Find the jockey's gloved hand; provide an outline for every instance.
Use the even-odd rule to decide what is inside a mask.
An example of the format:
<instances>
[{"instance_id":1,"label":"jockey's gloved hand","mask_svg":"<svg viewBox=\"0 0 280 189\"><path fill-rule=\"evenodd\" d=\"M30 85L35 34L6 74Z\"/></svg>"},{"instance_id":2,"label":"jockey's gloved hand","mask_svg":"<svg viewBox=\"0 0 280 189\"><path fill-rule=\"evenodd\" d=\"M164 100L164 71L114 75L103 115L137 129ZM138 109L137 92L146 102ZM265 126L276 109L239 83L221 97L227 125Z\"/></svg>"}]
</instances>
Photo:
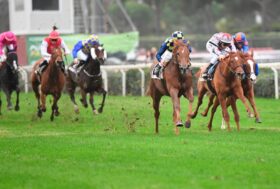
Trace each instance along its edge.
<instances>
[{"instance_id":1,"label":"jockey's gloved hand","mask_svg":"<svg viewBox=\"0 0 280 189\"><path fill-rule=\"evenodd\" d=\"M77 58L76 57L73 61L75 65L76 64L79 62Z\"/></svg>"}]
</instances>

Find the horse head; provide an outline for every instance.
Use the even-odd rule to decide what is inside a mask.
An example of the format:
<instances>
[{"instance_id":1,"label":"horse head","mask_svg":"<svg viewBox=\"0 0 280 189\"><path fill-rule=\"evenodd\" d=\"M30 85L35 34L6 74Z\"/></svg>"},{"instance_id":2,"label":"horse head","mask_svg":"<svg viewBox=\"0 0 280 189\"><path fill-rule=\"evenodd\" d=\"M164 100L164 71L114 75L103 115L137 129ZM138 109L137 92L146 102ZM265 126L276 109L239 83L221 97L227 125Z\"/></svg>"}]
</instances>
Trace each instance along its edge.
<instances>
[{"instance_id":1,"label":"horse head","mask_svg":"<svg viewBox=\"0 0 280 189\"><path fill-rule=\"evenodd\" d=\"M243 54L243 56L245 60L244 65L243 67L247 78L251 80L251 82L255 83L257 78L255 74L256 64L256 63L253 57L253 51L251 51L251 52Z\"/></svg>"},{"instance_id":2,"label":"horse head","mask_svg":"<svg viewBox=\"0 0 280 189\"><path fill-rule=\"evenodd\" d=\"M51 59L50 58L50 63L54 63L56 66L61 67L63 64L64 63L63 58L63 53L61 48L54 48L52 52Z\"/></svg>"},{"instance_id":3,"label":"horse head","mask_svg":"<svg viewBox=\"0 0 280 189\"><path fill-rule=\"evenodd\" d=\"M8 52L7 55L6 63L7 65L11 70L13 74L17 73L18 71L18 57L16 53L17 52Z\"/></svg>"},{"instance_id":4,"label":"horse head","mask_svg":"<svg viewBox=\"0 0 280 189\"><path fill-rule=\"evenodd\" d=\"M229 70L234 76L241 80L242 79L244 74L245 74L242 66L244 61L242 57L240 52L232 52L222 60L223 62L221 63L226 63Z\"/></svg>"},{"instance_id":5,"label":"horse head","mask_svg":"<svg viewBox=\"0 0 280 189\"><path fill-rule=\"evenodd\" d=\"M188 48L186 44L179 40L178 40L174 42L174 46L173 55L174 61L173 61L176 65L177 63L181 74L184 75L189 68L190 68L191 64L189 56L190 53Z\"/></svg>"},{"instance_id":6,"label":"horse head","mask_svg":"<svg viewBox=\"0 0 280 189\"><path fill-rule=\"evenodd\" d=\"M107 57L107 54L105 50L102 46L93 46L95 47L91 48L91 52L90 54L93 60L97 60L101 66L102 65L103 65Z\"/></svg>"}]
</instances>

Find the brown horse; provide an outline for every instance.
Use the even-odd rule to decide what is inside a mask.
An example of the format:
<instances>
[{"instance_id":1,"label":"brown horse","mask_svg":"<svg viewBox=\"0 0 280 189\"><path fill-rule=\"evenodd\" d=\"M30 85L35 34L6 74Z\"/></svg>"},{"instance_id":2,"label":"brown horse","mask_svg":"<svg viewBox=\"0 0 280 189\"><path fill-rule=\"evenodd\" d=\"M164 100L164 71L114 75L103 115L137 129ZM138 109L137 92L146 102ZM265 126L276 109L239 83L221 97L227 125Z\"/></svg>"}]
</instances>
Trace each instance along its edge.
<instances>
[{"instance_id":1,"label":"brown horse","mask_svg":"<svg viewBox=\"0 0 280 189\"><path fill-rule=\"evenodd\" d=\"M186 127L189 128L191 124L190 117L192 113L192 104L194 99L193 95L192 78L192 72L190 68L191 65L189 55L190 53L187 46L181 41L175 41L174 44L174 48L172 58L167 65L164 70L163 75L163 80L151 79L149 89L149 93L153 100L153 104L155 121L155 132L158 133L158 121L160 113L159 110L160 101L162 96L166 95L171 97L173 105L173 121L175 125L175 133L179 135L179 127L183 126L180 116L180 98L182 95L189 100L189 110L185 124Z\"/></svg>"},{"instance_id":2,"label":"brown horse","mask_svg":"<svg viewBox=\"0 0 280 189\"><path fill-rule=\"evenodd\" d=\"M196 117L199 107L202 103L203 97L208 91L212 93L216 93L217 98L215 99L213 108L212 108L210 120L207 126L210 132L212 128L212 123L214 114L219 104L221 104L222 109L223 117L226 123L228 130L230 130L229 115L227 109L226 101L227 97L233 95L235 100L231 100L230 102L234 115L235 121L237 126L237 130L240 130L239 120L239 116L236 105L236 99L239 98L245 106L247 110L247 112L251 113L250 109L243 94L243 91L241 83L241 79L244 72L242 67L244 60L241 53L240 52L236 53L229 53L229 55L220 62L217 67L210 85L207 84L207 81L203 81L199 79L197 84L198 90L198 103L196 108L192 116L192 119ZM209 87L212 86L212 88Z\"/></svg>"},{"instance_id":3,"label":"brown horse","mask_svg":"<svg viewBox=\"0 0 280 189\"><path fill-rule=\"evenodd\" d=\"M256 107L254 96L254 84L256 80L255 71L256 65L255 61L253 57L253 52L249 53L243 54L243 56L245 60L243 66L243 67L245 74L245 79L242 80L242 86L244 94L244 95L248 100L249 101L254 112L254 115L247 115L250 117L255 117L255 121L258 123L261 123L260 117ZM213 103L215 95L213 94L212 93L209 97L209 101L208 105L201 115L206 116L207 116L209 109ZM234 96L231 96L227 101L227 106L231 105L230 104L230 100L234 100ZM224 128L223 124L222 127Z\"/></svg>"},{"instance_id":4,"label":"brown horse","mask_svg":"<svg viewBox=\"0 0 280 189\"><path fill-rule=\"evenodd\" d=\"M42 59L38 61L34 64L31 77L32 87L38 102L38 107L37 105L38 110L37 115L38 117L42 117L42 112L46 112L46 96L50 94L51 95L53 96L53 100L51 117L50 118L52 122L54 118L54 117L59 115L58 107L57 103L61 95L65 82L65 77L63 71L61 70L61 66L63 63L62 50L59 48L55 48L53 51L52 55L47 67L43 73L42 73L40 79L35 72L39 65L42 60Z\"/></svg>"},{"instance_id":5,"label":"brown horse","mask_svg":"<svg viewBox=\"0 0 280 189\"><path fill-rule=\"evenodd\" d=\"M105 52L103 47L99 46L93 46L95 47L91 49L91 54L89 55L87 63L84 66L78 74L74 73L76 71L70 66L68 69L68 74L66 80L66 87L69 94L72 102L74 105L74 109L77 114L79 111L74 95L76 87L79 85L82 98L81 101L84 107L88 107L86 96L87 93L91 94L90 95L90 99L89 101L92 108L94 114L102 113L105 102L106 94L108 93L104 90L103 86L103 82L101 72L100 65L104 63L106 56ZM98 110L98 112L96 109L94 105L94 97L93 99L94 92L97 92L102 93L103 97L102 102Z\"/></svg>"}]
</instances>

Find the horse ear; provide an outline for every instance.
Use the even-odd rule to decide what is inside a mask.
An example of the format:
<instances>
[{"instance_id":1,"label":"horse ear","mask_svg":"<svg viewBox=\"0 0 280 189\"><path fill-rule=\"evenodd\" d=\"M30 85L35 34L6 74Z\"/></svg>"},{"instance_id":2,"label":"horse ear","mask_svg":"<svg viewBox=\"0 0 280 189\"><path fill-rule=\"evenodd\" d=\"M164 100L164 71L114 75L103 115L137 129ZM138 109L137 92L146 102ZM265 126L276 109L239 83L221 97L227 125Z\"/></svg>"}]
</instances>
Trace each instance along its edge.
<instances>
[{"instance_id":1,"label":"horse ear","mask_svg":"<svg viewBox=\"0 0 280 189\"><path fill-rule=\"evenodd\" d=\"M97 57L95 50L95 48L91 48L91 57L94 59L98 58Z\"/></svg>"}]
</instances>

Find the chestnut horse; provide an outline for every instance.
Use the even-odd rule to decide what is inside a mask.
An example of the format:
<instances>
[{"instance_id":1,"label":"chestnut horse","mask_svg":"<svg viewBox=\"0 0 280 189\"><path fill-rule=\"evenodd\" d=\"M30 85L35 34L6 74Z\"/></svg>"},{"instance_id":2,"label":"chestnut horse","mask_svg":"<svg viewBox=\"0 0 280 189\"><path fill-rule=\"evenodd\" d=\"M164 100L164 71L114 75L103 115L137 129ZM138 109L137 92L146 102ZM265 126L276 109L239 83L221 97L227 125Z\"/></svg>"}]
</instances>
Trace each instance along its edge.
<instances>
[{"instance_id":1,"label":"chestnut horse","mask_svg":"<svg viewBox=\"0 0 280 189\"><path fill-rule=\"evenodd\" d=\"M18 57L16 53L17 52L8 52L6 61L2 63L0 63L0 91L3 90L6 96L8 110L10 110L14 107L12 107L11 98L12 93L15 89L16 93L16 101L15 110L18 111L19 109L19 95L20 91L19 84L19 80L18 61ZM1 113L1 108L2 104L1 95L0 96L0 115Z\"/></svg>"},{"instance_id":2,"label":"chestnut horse","mask_svg":"<svg viewBox=\"0 0 280 189\"><path fill-rule=\"evenodd\" d=\"M57 103L61 96L62 91L65 83L65 76L62 70L61 71L61 66L63 63L63 56L61 48L56 48L54 49L47 67L43 73L42 73L40 79L35 72L39 65L42 60L42 59L39 60L34 64L31 77L32 87L38 102L38 107L37 116L41 118L42 116L42 112L46 112L46 96L48 95L52 95L53 97L52 111L50 119L53 121L54 117L59 115L58 107Z\"/></svg>"},{"instance_id":3,"label":"chestnut horse","mask_svg":"<svg viewBox=\"0 0 280 189\"><path fill-rule=\"evenodd\" d=\"M210 132L212 128L212 123L214 114L219 104L221 104L222 109L223 117L226 123L228 129L230 132L229 115L227 109L226 101L227 97L233 95L235 100L230 101L231 106L234 113L234 116L238 132L240 129L239 120L239 116L236 105L236 100L237 98L241 99L242 103L245 105L247 112L251 114L250 108L249 107L244 96L242 87L241 82L242 76L244 72L242 67L244 60L240 52L235 53L231 52L226 58L222 59L218 65L214 74L213 80L211 81L211 85L207 85L207 81L202 81L200 78L197 85L198 89L198 101L197 106L192 116L192 119L196 117L199 107L202 103L203 96L208 92L215 93L217 97L214 102L214 106L212 108L210 120L207 126ZM212 88L208 87L212 85Z\"/></svg>"},{"instance_id":4,"label":"chestnut horse","mask_svg":"<svg viewBox=\"0 0 280 189\"><path fill-rule=\"evenodd\" d=\"M254 97L254 83L256 82L256 78L255 73L256 65L255 61L253 57L253 52L249 53L247 53L243 55L245 60L244 63L243 68L245 73L245 77L242 81L242 86L245 97L247 98L250 103L251 107L253 108L254 114L255 115L247 115L250 117L255 117L255 121L258 123L261 123L260 117L256 107L256 105ZM206 116L207 116L209 109L213 103L215 95L211 94L209 97L209 101L208 105L201 115ZM234 98L234 96L228 98L227 106L231 105L229 100L233 100L230 98ZM226 128L225 127L222 123L222 128Z\"/></svg>"},{"instance_id":5,"label":"chestnut horse","mask_svg":"<svg viewBox=\"0 0 280 189\"><path fill-rule=\"evenodd\" d=\"M66 87L71 99L71 100L74 105L74 109L77 114L79 111L74 95L76 87L79 85L82 98L81 101L84 107L88 107L86 96L87 93L91 94L90 95L90 99L89 101L92 108L93 113L95 114L102 113L105 102L106 94L108 93L104 90L103 86L103 82L101 72L100 65L105 63L104 62L106 57L106 53L103 47L99 46L93 46L95 47L91 48L91 52L86 63L79 73L77 75L71 66L68 69L68 74L66 80ZM94 105L94 97L93 99L94 92L97 92L102 93L103 97L101 104L97 111Z\"/></svg>"},{"instance_id":6,"label":"chestnut horse","mask_svg":"<svg viewBox=\"0 0 280 189\"><path fill-rule=\"evenodd\" d=\"M164 70L163 75L163 79L161 80L155 79L151 79L149 89L149 93L153 100L153 104L155 121L155 132L157 133L159 132L158 127L158 121L160 113L159 110L160 101L162 96L166 95L171 97L173 105L173 121L175 125L175 133L179 135L179 129L177 128L183 126L180 116L180 98L182 95L189 100L189 110L185 124L186 127L189 128L191 124L192 104L194 99L193 95L192 78L192 72L190 68L191 65L189 55L190 53L188 47L184 43L180 41L174 42L174 46L172 58L167 65Z\"/></svg>"}]
</instances>

